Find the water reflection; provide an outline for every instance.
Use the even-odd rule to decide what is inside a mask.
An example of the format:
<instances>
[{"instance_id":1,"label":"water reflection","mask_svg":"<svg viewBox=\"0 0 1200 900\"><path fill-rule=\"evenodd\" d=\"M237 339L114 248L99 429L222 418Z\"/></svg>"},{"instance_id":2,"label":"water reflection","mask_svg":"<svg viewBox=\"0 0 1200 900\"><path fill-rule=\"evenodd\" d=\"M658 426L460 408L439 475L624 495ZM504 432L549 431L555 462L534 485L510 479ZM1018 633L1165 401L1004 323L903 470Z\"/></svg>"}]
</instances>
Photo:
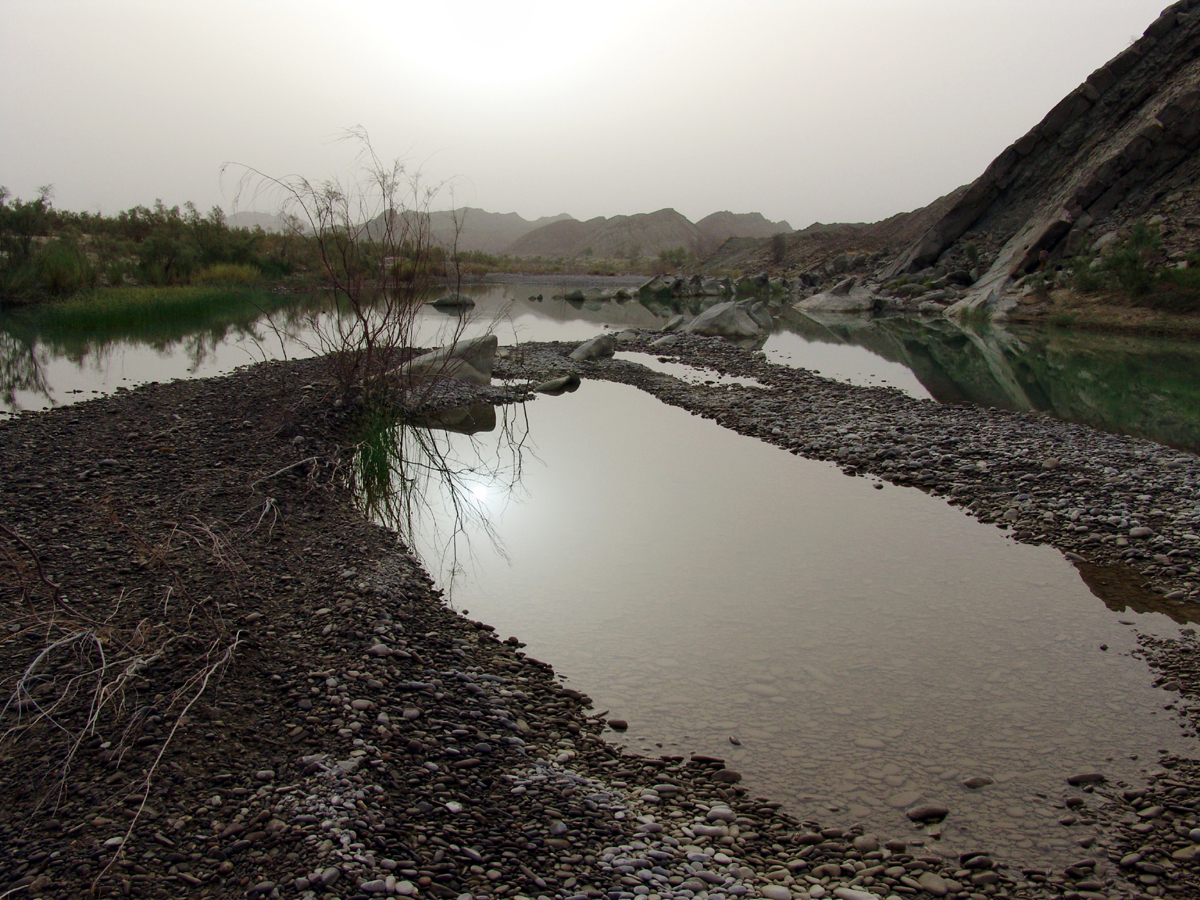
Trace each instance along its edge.
<instances>
[{"instance_id":1,"label":"water reflection","mask_svg":"<svg viewBox=\"0 0 1200 900\"><path fill-rule=\"evenodd\" d=\"M926 395L942 403L965 403L1044 413L1101 429L1143 437L1183 449L1200 450L1200 342L999 325L965 325L944 318L870 317L807 314L792 310L782 316L777 334L766 345L769 356L787 352L790 364L814 368L807 355L838 346L852 353L843 372L829 372L828 355L823 358L825 374L853 381L862 369L864 349L885 365L901 366L914 376L922 391L897 384L916 396ZM786 334L800 341L780 340Z\"/></svg>"},{"instance_id":2,"label":"water reflection","mask_svg":"<svg viewBox=\"0 0 1200 900\"><path fill-rule=\"evenodd\" d=\"M949 855L983 847L1036 864L1069 863L1095 830L1085 825L1060 826L1067 776L1090 768L1136 784L1160 751L1187 747L1142 662L1131 657L1135 634L1090 593L1085 578L1052 549L1020 545L921 492L884 489L738 435L623 385L585 381L574 395L536 400L519 414L520 442L501 439L503 410L494 433L435 432L436 449L413 445L426 467L451 461L426 487L449 495L421 500L434 519L411 518L403 524L440 584L453 577L452 601L527 645L603 708L631 723L625 740L644 751L715 754L743 773L751 792L783 801L793 813L834 825L862 821L881 833L926 841L929 849ZM919 799L947 804L952 813L941 828L918 833L903 815ZM1145 631L1174 634L1173 612L1136 602L1119 606ZM444 540L473 533L467 566L461 546L446 553ZM996 782L976 792L960 783L977 774ZM471 502L486 522L458 518Z\"/></svg>"},{"instance_id":3,"label":"water reflection","mask_svg":"<svg viewBox=\"0 0 1200 900\"><path fill-rule=\"evenodd\" d=\"M376 415L366 423L355 454L354 489L365 515L396 532L430 569L440 574L439 583L452 596L458 579L470 569L475 543L483 542L489 552L503 559L505 550L492 522L520 492L529 424L522 404L502 407L479 405L414 416Z\"/></svg>"},{"instance_id":4,"label":"water reflection","mask_svg":"<svg viewBox=\"0 0 1200 900\"><path fill-rule=\"evenodd\" d=\"M827 377L861 384L892 385L917 398L1041 412L1106 430L1142 436L1183 449L1200 450L1200 343L1025 327L967 326L943 318L843 316L800 313L779 300L770 304L775 325L764 346L772 361L818 370ZM259 359L310 356L319 345L310 328L315 317L332 314L322 297L271 296L185 316L106 325L83 316L56 316L41 308L0 314L0 404L6 409L47 406L141 382L218 374ZM504 345L530 341L583 341L605 328L660 328L675 314L695 315L722 298L604 300L597 295L568 301L562 289L545 284L469 286L460 291L476 304L469 313L425 307L417 321L417 342L432 347L460 328L464 338L494 331Z\"/></svg>"}]
</instances>

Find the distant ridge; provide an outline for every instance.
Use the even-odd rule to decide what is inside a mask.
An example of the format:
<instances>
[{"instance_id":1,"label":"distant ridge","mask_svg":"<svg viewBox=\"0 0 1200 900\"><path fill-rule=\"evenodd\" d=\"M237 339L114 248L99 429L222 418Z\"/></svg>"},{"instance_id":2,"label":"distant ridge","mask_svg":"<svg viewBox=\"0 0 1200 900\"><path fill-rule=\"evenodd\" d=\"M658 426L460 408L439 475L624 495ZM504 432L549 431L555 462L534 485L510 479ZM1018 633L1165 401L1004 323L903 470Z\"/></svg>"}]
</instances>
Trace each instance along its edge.
<instances>
[{"instance_id":1,"label":"distant ridge","mask_svg":"<svg viewBox=\"0 0 1200 900\"><path fill-rule=\"evenodd\" d=\"M710 214L696 223L697 228L717 246L730 238L768 238L779 233L789 233L794 231L787 221L772 222L757 212L738 214L727 211L721 211Z\"/></svg>"},{"instance_id":2,"label":"distant ridge","mask_svg":"<svg viewBox=\"0 0 1200 900\"><path fill-rule=\"evenodd\" d=\"M732 237L760 238L793 231L787 222L771 222L759 213L737 214L726 211L714 213L695 224L673 209L668 208L645 214L596 218L582 222L575 220L562 220L531 231L508 247L506 253L516 256L625 258L632 256L653 257L664 251L683 249L698 253L707 253Z\"/></svg>"},{"instance_id":3,"label":"distant ridge","mask_svg":"<svg viewBox=\"0 0 1200 900\"><path fill-rule=\"evenodd\" d=\"M515 213L495 213L476 208L465 207L452 211L439 211L431 214L431 233L435 242L447 248L455 245L456 218L461 227L457 235L457 247L459 251L468 252L477 251L492 254L503 254L514 242L534 230L565 220L574 221L569 215L565 214L540 218L530 221Z\"/></svg>"}]
</instances>

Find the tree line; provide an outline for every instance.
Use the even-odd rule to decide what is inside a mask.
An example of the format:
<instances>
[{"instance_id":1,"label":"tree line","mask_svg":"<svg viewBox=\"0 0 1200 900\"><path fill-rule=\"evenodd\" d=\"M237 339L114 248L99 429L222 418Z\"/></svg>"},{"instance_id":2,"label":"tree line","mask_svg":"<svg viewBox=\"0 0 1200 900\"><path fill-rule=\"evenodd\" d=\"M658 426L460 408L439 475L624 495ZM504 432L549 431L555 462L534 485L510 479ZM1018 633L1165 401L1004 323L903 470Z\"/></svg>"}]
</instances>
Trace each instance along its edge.
<instances>
[{"instance_id":1,"label":"tree line","mask_svg":"<svg viewBox=\"0 0 1200 900\"><path fill-rule=\"evenodd\" d=\"M313 252L309 239L300 233L266 233L262 229L230 228L223 211L216 206L204 215L192 203L168 208L160 199L153 207L139 206L111 215L55 209L50 187L41 188L33 199L21 200L0 186L0 298L15 299L71 294L99 287L138 284L161 286L216 281L277 281L312 270Z\"/></svg>"}]
</instances>

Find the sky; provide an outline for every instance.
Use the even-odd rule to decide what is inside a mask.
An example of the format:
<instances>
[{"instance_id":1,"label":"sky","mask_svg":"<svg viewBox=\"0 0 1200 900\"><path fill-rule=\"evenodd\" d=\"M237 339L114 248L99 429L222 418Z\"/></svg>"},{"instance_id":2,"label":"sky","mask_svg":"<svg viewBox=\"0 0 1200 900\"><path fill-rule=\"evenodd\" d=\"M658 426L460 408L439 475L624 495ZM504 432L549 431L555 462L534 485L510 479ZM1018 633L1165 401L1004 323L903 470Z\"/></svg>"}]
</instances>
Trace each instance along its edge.
<instances>
[{"instance_id":1,"label":"sky","mask_svg":"<svg viewBox=\"0 0 1200 900\"><path fill-rule=\"evenodd\" d=\"M604 2L329 0L0 0L0 184L22 198L51 183L56 207L109 213L156 201L272 211L272 202L238 192L240 166L277 176L353 177L357 152L346 131L365 128L378 155L401 159L439 192L435 207L471 206L533 218L565 212L580 219L674 208L694 221L716 210L755 211L801 228L813 222L873 221L923 205L978 176L996 155L1036 124L1055 103L1143 32L1168 0L608 0Z\"/></svg>"}]
</instances>

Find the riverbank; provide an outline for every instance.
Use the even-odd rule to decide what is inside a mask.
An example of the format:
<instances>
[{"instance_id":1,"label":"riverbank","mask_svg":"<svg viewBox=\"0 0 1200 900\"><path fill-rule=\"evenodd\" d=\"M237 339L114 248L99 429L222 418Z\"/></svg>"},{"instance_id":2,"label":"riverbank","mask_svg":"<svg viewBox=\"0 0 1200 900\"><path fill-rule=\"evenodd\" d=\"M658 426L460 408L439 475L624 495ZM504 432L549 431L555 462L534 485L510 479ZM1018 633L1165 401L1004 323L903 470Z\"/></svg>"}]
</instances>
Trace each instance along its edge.
<instances>
[{"instance_id":1,"label":"riverbank","mask_svg":"<svg viewBox=\"0 0 1200 900\"><path fill-rule=\"evenodd\" d=\"M1019 860L994 860L982 851L951 860L937 855L934 825L903 835L871 835L869 823L831 827L797 822L771 802L748 797L720 761L629 757L603 741L604 718L509 641L446 607L424 571L391 533L365 522L343 485L354 424L311 361L257 366L224 378L149 386L0 425L6 526L21 534L61 592L57 601L21 545L5 542L26 576L0 588L16 629L0 646L0 664L8 690L51 634L95 633L132 670L120 718L108 711L78 746L64 792L57 791L61 746L44 726L4 747L3 882L32 896L75 897L96 881L102 894L169 897L194 890L208 896L366 896L388 892L426 896L765 896L773 899L868 896L1125 896L1112 859L1061 873L1021 873ZM799 414L833 390L825 418L883 406L875 393L779 368L714 342L696 342L691 361L762 370L760 381L782 378L770 397ZM763 391L689 387L626 362L582 365L585 374L633 381L675 405L721 399L727 427L778 439ZM19 699L24 717L65 696L55 716L68 727L84 712L63 690L89 670L87 652L54 656ZM508 374L532 375L570 367L562 345L536 345L510 356ZM445 404L512 399L523 391L487 390L443 398ZM1064 787L1062 806L1111 794L1102 786ZM1182 865L1171 886L1193 889L1192 868Z\"/></svg>"}]
</instances>

